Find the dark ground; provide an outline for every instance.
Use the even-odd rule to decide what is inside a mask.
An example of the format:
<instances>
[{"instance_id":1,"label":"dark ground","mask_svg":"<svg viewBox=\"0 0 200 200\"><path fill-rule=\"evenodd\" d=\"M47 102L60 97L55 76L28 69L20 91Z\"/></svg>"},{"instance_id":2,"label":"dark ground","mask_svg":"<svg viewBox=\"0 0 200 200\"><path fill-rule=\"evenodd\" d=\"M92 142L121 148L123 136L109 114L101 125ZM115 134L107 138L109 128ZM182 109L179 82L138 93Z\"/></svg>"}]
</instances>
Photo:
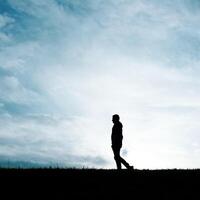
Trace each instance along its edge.
<instances>
[{"instance_id":1,"label":"dark ground","mask_svg":"<svg viewBox=\"0 0 200 200\"><path fill-rule=\"evenodd\" d=\"M8 200L10 196L13 199L28 199L35 198L40 199L42 198L47 199L51 198L56 199L74 199L78 197L78 199L158 199L160 200L165 199L189 199L187 200L196 199L200 199L200 170L137 170L131 171L123 170L119 172L116 170L70 169L0 169L0 186L1 198L3 194Z\"/></svg>"}]
</instances>

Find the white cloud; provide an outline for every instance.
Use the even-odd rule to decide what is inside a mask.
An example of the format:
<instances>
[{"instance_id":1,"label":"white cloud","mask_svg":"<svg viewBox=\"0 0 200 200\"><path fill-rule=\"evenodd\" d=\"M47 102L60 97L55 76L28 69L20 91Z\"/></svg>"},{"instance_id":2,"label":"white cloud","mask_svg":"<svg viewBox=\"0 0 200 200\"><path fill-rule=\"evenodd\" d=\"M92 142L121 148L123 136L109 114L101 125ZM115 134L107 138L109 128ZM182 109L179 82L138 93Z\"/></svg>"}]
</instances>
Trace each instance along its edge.
<instances>
[{"instance_id":1,"label":"white cloud","mask_svg":"<svg viewBox=\"0 0 200 200\"><path fill-rule=\"evenodd\" d=\"M9 42L10 41L10 37L9 36L5 34L0 32L0 41Z\"/></svg>"},{"instance_id":2,"label":"white cloud","mask_svg":"<svg viewBox=\"0 0 200 200\"><path fill-rule=\"evenodd\" d=\"M0 17L0 29L1 29L12 23L16 22L15 21L14 19L8 16L4 15L1 14Z\"/></svg>"},{"instance_id":3,"label":"white cloud","mask_svg":"<svg viewBox=\"0 0 200 200\"><path fill-rule=\"evenodd\" d=\"M107 161L103 158L102 154L92 154L90 145L87 150L83 153L84 148L82 147L88 144L83 142L85 140L79 136L83 135L86 136L83 129L85 125L79 120L65 119L58 117L53 116L37 115L33 116L17 117L5 117L0 119L1 127L0 136L1 140L0 144L0 156L7 156L9 161L9 158L14 158L20 161L27 161L32 162L34 161L40 163L44 162L53 163L59 163L66 166L72 163L77 166L85 166L86 163L92 166L104 165ZM94 145L92 149L95 149ZM86 161L88 156L88 162Z\"/></svg>"},{"instance_id":4,"label":"white cloud","mask_svg":"<svg viewBox=\"0 0 200 200\"><path fill-rule=\"evenodd\" d=\"M84 141L80 146L81 148L80 154L98 154L103 150L105 157L112 159L112 153L110 147L111 115L118 111L121 116L124 123L124 148L128 149L128 153L127 158L141 168L147 166L151 168L188 167L195 167L199 164L193 152L195 149L192 145L195 140L196 134L199 128L198 122L199 114L199 97L198 93L199 83L198 77L193 75L199 70L191 71L186 68L181 69L175 68L170 69L156 64L146 65L139 63L133 64L134 60L122 60L116 57L111 57L111 62L106 63L100 60L96 63L95 69L92 69L92 63L88 68L90 71L81 70L76 73L70 73L63 67L49 72L45 70L43 77L45 81L41 78L42 85L48 93L50 98L54 99L55 103L61 106L64 113L69 111L68 102L73 100L83 118L78 118L79 123L75 126L77 129L76 135L80 131L79 137ZM194 155L194 162L190 163L191 155ZM172 160L168 163L168 157ZM115 66L114 70L110 66ZM96 141L102 141L97 143Z\"/></svg>"},{"instance_id":5,"label":"white cloud","mask_svg":"<svg viewBox=\"0 0 200 200\"><path fill-rule=\"evenodd\" d=\"M20 0L22 1L9 0L10 5L15 9L27 14L27 15L32 16L39 20L41 20L42 24L40 25L44 25L49 28L51 28L53 25L55 29L56 28L62 28L62 26L66 24L66 20L67 21L70 23L69 19L66 18L69 17L64 11L62 6L57 4L56 1L52 0L46 0L42 1L38 0L28 0L30 1Z\"/></svg>"},{"instance_id":6,"label":"white cloud","mask_svg":"<svg viewBox=\"0 0 200 200\"><path fill-rule=\"evenodd\" d=\"M26 104L30 105L36 102L40 101L40 97L36 92L26 89L19 81L16 77L10 76L6 76L0 79L0 89L1 87L0 93L0 97L1 101L9 102L13 103L22 104Z\"/></svg>"},{"instance_id":7,"label":"white cloud","mask_svg":"<svg viewBox=\"0 0 200 200\"><path fill-rule=\"evenodd\" d=\"M12 70L12 71L14 75L16 71L19 72L23 73L25 69L29 68L30 70L31 66L29 66L33 59L36 60L37 58L37 54L39 55L40 51L41 53L41 48L39 44L38 43L33 41L34 42L24 42L17 44L10 45L3 48L0 55L0 67L4 68L8 70Z\"/></svg>"},{"instance_id":8,"label":"white cloud","mask_svg":"<svg viewBox=\"0 0 200 200\"><path fill-rule=\"evenodd\" d=\"M0 14L0 41L3 42L10 42L12 38L11 35L10 35L3 30L4 29L5 29L14 23L15 21L14 19L8 16Z\"/></svg>"},{"instance_id":9,"label":"white cloud","mask_svg":"<svg viewBox=\"0 0 200 200\"><path fill-rule=\"evenodd\" d=\"M199 150L199 144L197 140L199 127L198 123L200 102L199 83L198 55L193 55L196 47L189 42L187 47L186 40L199 41L198 35L199 29L196 24L200 16L198 12L194 14L178 4L157 4L151 1L101 1L96 2L88 1L88 5L77 1L78 9L83 9L88 15L79 12L67 10L64 5L60 5L53 1L18 1L10 0L13 9L27 14L28 21L26 25L27 35L34 33L35 39L25 40L22 35L19 42L5 47L0 54L0 66L11 74L2 76L0 80L0 96L3 101L33 105L36 101L41 113L37 111L34 117L31 110L27 111L22 116L2 115L0 135L6 144L0 147L1 155L10 156L6 152L19 158L37 158L68 163L76 163L97 166L111 167L115 166L110 146L111 122L111 114L120 113L124 127L124 147L128 153L124 156L135 165L142 168L191 167L197 167L200 162L197 157ZM111 161L103 164L96 162L100 158ZM2 28L7 23L0 22ZM176 40L181 36L182 40ZM60 117L56 117L58 113Z\"/></svg>"}]
</instances>

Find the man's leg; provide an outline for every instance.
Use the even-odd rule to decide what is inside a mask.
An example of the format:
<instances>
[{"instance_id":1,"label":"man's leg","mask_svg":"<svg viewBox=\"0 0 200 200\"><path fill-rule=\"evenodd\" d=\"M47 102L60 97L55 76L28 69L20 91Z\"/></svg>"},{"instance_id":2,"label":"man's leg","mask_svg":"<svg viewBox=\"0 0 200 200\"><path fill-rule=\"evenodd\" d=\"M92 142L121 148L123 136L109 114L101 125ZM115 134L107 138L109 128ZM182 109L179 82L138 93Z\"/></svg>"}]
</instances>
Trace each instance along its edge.
<instances>
[{"instance_id":1,"label":"man's leg","mask_svg":"<svg viewBox=\"0 0 200 200\"><path fill-rule=\"evenodd\" d=\"M129 163L126 162L120 155L120 150L119 152L120 162L128 169L132 169L133 167L134 166L130 166Z\"/></svg>"},{"instance_id":2,"label":"man's leg","mask_svg":"<svg viewBox=\"0 0 200 200\"><path fill-rule=\"evenodd\" d=\"M112 146L113 151L114 155L114 158L116 162L117 168L119 171L121 169L121 165L120 156L120 148L119 148Z\"/></svg>"},{"instance_id":3,"label":"man's leg","mask_svg":"<svg viewBox=\"0 0 200 200\"><path fill-rule=\"evenodd\" d=\"M120 161L128 170L130 167L129 163L127 163L120 155Z\"/></svg>"}]
</instances>

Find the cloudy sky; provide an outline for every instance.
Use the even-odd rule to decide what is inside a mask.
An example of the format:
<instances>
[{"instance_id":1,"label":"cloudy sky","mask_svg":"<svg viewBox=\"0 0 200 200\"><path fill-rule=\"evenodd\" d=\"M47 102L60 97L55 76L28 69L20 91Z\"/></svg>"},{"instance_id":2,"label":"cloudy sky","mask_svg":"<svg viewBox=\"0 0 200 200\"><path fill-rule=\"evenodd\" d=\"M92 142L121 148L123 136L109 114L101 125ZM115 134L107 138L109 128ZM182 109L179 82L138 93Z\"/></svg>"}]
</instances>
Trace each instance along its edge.
<instances>
[{"instance_id":1,"label":"cloudy sky","mask_svg":"<svg viewBox=\"0 0 200 200\"><path fill-rule=\"evenodd\" d=\"M112 114L118 113L124 126L124 135L122 155L137 168L200 168L200 61L200 0L194 0L51 0L0 0L0 163L8 162L36 164L40 166L45 165L52 165L80 167L115 168L111 147L110 137L112 125Z\"/></svg>"}]
</instances>

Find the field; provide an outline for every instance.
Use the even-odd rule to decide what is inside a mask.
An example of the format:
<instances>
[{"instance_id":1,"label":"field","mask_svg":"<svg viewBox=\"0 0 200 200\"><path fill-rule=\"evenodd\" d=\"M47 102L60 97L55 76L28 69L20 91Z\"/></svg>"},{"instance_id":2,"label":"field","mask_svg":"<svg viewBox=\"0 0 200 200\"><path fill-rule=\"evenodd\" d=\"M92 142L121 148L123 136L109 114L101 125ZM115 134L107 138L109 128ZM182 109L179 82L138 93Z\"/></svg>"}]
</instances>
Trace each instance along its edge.
<instances>
[{"instance_id":1,"label":"field","mask_svg":"<svg viewBox=\"0 0 200 200\"><path fill-rule=\"evenodd\" d=\"M200 199L200 170L137 170L131 171L123 170L119 171L115 170L87 169L57 169L52 168L48 169L0 169L0 181L1 195L6 195L7 199L10 197L17 199L29 199L32 197L35 199L47 198L60 199L72 199L76 198L93 199L157 199Z\"/></svg>"}]
</instances>

